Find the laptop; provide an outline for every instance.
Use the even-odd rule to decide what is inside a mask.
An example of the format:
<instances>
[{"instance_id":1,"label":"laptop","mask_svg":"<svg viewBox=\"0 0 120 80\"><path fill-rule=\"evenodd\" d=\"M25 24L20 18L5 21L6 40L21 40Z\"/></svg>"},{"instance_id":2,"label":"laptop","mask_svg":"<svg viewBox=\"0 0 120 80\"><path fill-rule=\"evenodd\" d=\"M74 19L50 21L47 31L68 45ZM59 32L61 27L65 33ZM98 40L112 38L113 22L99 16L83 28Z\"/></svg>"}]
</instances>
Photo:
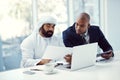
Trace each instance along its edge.
<instances>
[{"instance_id":1,"label":"laptop","mask_svg":"<svg viewBox=\"0 0 120 80\"><path fill-rule=\"evenodd\" d=\"M95 65L96 61L97 47L97 43L93 43L89 44L78 46L73 47L73 52L72 50L73 54L72 52L72 58L71 65L64 63L62 63L64 64L57 67L58 69L71 70L72 71L77 70L88 67Z\"/></svg>"}]
</instances>

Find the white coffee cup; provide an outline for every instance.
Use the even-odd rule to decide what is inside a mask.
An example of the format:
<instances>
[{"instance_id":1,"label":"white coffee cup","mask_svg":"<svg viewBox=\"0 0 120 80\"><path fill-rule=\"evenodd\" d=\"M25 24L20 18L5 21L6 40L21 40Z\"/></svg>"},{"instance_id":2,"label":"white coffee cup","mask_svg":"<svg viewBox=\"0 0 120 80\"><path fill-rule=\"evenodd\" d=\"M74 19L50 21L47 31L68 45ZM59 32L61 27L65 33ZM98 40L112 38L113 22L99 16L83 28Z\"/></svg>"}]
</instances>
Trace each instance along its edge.
<instances>
[{"instance_id":1,"label":"white coffee cup","mask_svg":"<svg viewBox=\"0 0 120 80\"><path fill-rule=\"evenodd\" d=\"M54 65L55 67L54 63L47 63L46 65L45 63L44 71L47 73L52 73L54 70Z\"/></svg>"}]
</instances>

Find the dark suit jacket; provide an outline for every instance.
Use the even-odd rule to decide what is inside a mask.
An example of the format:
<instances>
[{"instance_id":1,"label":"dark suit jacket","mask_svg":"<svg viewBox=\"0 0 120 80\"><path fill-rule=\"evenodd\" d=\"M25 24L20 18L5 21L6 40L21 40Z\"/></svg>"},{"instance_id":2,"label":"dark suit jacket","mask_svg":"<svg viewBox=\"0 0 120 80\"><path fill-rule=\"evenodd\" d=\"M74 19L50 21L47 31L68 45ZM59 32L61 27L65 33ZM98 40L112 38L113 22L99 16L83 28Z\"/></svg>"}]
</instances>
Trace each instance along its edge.
<instances>
[{"instance_id":1,"label":"dark suit jacket","mask_svg":"<svg viewBox=\"0 0 120 80\"><path fill-rule=\"evenodd\" d=\"M107 40L106 39L102 32L99 28L98 26L90 26L88 30L89 38L90 38L89 41L91 43L98 42L98 44L103 51L113 50L111 46ZM80 35L76 34L75 27L75 22L74 24L64 31L63 32L63 41L66 47L72 47L76 46L81 45L83 44L81 40Z\"/></svg>"}]
</instances>

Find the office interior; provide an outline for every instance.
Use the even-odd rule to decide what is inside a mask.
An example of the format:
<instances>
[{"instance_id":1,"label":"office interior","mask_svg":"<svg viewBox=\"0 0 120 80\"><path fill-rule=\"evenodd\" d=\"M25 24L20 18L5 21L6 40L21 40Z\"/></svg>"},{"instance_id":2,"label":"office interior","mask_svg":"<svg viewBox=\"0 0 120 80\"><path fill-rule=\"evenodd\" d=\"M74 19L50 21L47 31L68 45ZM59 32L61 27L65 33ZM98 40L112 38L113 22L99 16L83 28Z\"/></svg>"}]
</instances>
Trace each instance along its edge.
<instances>
[{"instance_id":1,"label":"office interior","mask_svg":"<svg viewBox=\"0 0 120 80\"><path fill-rule=\"evenodd\" d=\"M53 15L56 17L57 21L57 23L55 31L55 35L57 35L61 37L61 34L64 30L75 22L77 16L82 12L86 12L90 14L91 18L91 24L100 26L101 29L112 46L115 52L120 52L120 45L119 40L120 42L119 31L120 27L119 23L120 15L120 11L119 6L120 0L11 0L3 0L5 1L0 0L0 25L0 71L5 71L20 68L21 54L20 45L23 40L29 35L31 34L34 28L37 24L38 23L41 16L48 15Z\"/></svg>"}]
</instances>

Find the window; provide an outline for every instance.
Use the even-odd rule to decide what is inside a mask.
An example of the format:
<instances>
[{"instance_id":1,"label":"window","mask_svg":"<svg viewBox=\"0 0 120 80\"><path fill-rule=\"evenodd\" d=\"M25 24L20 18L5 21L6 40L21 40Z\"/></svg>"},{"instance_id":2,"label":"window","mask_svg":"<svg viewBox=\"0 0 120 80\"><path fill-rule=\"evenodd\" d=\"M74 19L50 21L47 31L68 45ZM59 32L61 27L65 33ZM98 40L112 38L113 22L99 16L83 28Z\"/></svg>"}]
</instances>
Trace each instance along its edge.
<instances>
[{"instance_id":1,"label":"window","mask_svg":"<svg viewBox=\"0 0 120 80\"><path fill-rule=\"evenodd\" d=\"M99 16L100 18L99 14L100 16L99 11L99 3L100 5L99 0L76 0L74 1L73 2L73 6L74 8L73 13L75 17L78 15L80 14L78 13L85 12L86 12L90 15L91 19L91 24L100 25ZM76 5L77 5L77 6L76 7ZM75 19L74 18L74 20L75 20Z\"/></svg>"},{"instance_id":2,"label":"window","mask_svg":"<svg viewBox=\"0 0 120 80\"><path fill-rule=\"evenodd\" d=\"M97 0L83 0L84 6L84 11L89 13L91 17L91 22L92 24L96 24L99 25L100 24L99 21L99 1Z\"/></svg>"},{"instance_id":3,"label":"window","mask_svg":"<svg viewBox=\"0 0 120 80\"><path fill-rule=\"evenodd\" d=\"M55 29L55 34L59 33L66 29L68 25L68 21L67 23L68 19L67 12L67 0L37 0L38 2L37 1L38 5L38 10L37 8L38 12L38 22L40 18L40 17L46 15L54 15L56 17L57 21L56 30Z\"/></svg>"},{"instance_id":4,"label":"window","mask_svg":"<svg viewBox=\"0 0 120 80\"><path fill-rule=\"evenodd\" d=\"M26 35L30 34L31 32L32 25L31 14L32 12L31 3L32 5L31 0L11 0L13 1L9 0L0 0L0 36L2 40L2 51L3 53L4 61L8 61L4 63L10 67L8 68L6 65L6 69L10 69L11 69L10 65L15 65L14 68L15 68L19 67L18 63L18 58L19 60L21 59L16 57L17 59L12 61L16 61L15 63L13 62L8 62L12 60L10 60L9 60L5 57L9 57L11 59L16 59L12 56L14 56L20 53L20 44ZM10 64L7 64L8 63Z\"/></svg>"},{"instance_id":5,"label":"window","mask_svg":"<svg viewBox=\"0 0 120 80\"><path fill-rule=\"evenodd\" d=\"M79 13L84 11L89 13L91 17L91 24L95 24L99 25L99 0L11 0L0 0L0 36L2 40L3 56L7 56L14 54L21 53L20 50L20 45L23 39L28 36L32 32L34 27L37 22L39 22L40 17L44 15L53 15L56 17L57 21L56 29L55 30L55 34L57 34L60 36L59 34L61 34L63 30L64 30L72 24L74 23L75 19L75 18Z\"/></svg>"},{"instance_id":6,"label":"window","mask_svg":"<svg viewBox=\"0 0 120 80\"><path fill-rule=\"evenodd\" d=\"M31 1L29 0L20 0L22 1L16 0L12 0L14 1L8 0L0 0L1 1L0 4L0 12L1 10L0 15L0 34L3 40L5 40L11 38L17 37L28 34L30 33L31 23L31 10L32 12L31 7Z\"/></svg>"}]
</instances>

